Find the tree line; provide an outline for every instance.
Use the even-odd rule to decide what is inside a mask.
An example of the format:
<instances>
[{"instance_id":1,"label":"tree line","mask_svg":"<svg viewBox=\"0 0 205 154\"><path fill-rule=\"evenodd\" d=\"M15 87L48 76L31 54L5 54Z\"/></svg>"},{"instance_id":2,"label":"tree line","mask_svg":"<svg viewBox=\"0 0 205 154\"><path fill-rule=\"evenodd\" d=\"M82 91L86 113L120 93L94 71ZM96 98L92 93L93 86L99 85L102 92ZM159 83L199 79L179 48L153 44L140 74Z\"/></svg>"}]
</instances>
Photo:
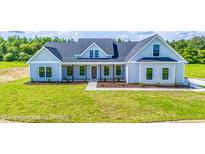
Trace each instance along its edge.
<instances>
[{"instance_id":1,"label":"tree line","mask_svg":"<svg viewBox=\"0 0 205 154\"><path fill-rule=\"evenodd\" d=\"M31 38L15 36L11 36L4 40L1 36L0 39L0 61L26 61L35 54L35 52L39 50L46 42L72 42L75 40L73 39L67 39L55 37L56 38L46 37L39 37ZM190 63L198 63L205 64L205 37L203 36L198 37L198 36L188 40L183 39L175 41L176 40L170 41L166 41ZM119 38L113 39L117 42L123 42L123 40Z\"/></svg>"},{"instance_id":2,"label":"tree line","mask_svg":"<svg viewBox=\"0 0 205 154\"><path fill-rule=\"evenodd\" d=\"M170 45L190 63L194 63L205 64L205 37L203 36L198 36L194 37L192 39L186 40L183 39L175 41L176 40L170 41L172 42L167 41Z\"/></svg>"},{"instance_id":3,"label":"tree line","mask_svg":"<svg viewBox=\"0 0 205 154\"><path fill-rule=\"evenodd\" d=\"M26 61L32 57L46 42L70 42L75 40L73 39L67 39L55 37L56 38L46 37L39 37L31 38L15 36L11 36L6 39L2 39L4 38L0 37L0 61Z\"/></svg>"}]
</instances>

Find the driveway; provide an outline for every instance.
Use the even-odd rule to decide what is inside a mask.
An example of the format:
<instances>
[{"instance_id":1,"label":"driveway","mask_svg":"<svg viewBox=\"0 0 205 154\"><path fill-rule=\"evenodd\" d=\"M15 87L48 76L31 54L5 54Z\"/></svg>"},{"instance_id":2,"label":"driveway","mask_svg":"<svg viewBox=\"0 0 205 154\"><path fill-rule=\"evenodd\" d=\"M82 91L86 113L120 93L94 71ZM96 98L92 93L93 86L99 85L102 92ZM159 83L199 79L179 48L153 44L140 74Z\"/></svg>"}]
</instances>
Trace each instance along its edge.
<instances>
[{"instance_id":1,"label":"driveway","mask_svg":"<svg viewBox=\"0 0 205 154\"><path fill-rule=\"evenodd\" d=\"M190 78L188 79L187 79L190 83L192 87L199 89L203 89L203 88L199 86L205 86L205 80L204 79L200 79Z\"/></svg>"}]
</instances>

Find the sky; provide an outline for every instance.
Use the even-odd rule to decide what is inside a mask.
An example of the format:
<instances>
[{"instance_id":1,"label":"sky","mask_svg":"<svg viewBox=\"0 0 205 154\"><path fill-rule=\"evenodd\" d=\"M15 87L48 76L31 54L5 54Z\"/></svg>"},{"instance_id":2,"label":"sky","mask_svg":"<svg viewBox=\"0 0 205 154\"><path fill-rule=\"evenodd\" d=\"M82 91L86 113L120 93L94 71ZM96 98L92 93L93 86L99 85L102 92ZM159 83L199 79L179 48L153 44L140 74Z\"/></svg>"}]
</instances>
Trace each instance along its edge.
<instances>
[{"instance_id":1,"label":"sky","mask_svg":"<svg viewBox=\"0 0 205 154\"><path fill-rule=\"evenodd\" d=\"M41 36L57 37L69 39L67 38L74 38L77 42L78 38L121 38L125 40L131 40L135 41L140 40L155 34L159 34L161 36L166 40L172 41L173 40L185 39L189 39L195 36L205 36L205 31L0 31L0 36L1 36L6 39L9 36L19 35L21 37L25 36L28 37L32 38L36 36L36 35L40 37Z\"/></svg>"}]
</instances>

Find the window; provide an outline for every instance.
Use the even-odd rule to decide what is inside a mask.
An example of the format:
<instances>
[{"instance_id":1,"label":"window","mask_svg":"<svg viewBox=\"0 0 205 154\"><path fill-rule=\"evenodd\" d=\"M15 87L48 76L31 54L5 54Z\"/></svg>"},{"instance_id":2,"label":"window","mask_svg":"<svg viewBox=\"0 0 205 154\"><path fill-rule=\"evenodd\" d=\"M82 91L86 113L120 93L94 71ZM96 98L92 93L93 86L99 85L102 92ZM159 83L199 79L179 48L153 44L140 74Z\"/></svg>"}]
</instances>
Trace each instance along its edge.
<instances>
[{"instance_id":1,"label":"window","mask_svg":"<svg viewBox=\"0 0 205 154\"><path fill-rule=\"evenodd\" d=\"M50 67L46 67L46 77L52 77L52 68Z\"/></svg>"},{"instance_id":2,"label":"window","mask_svg":"<svg viewBox=\"0 0 205 154\"><path fill-rule=\"evenodd\" d=\"M85 75L85 67L84 66L80 66L80 74L81 76Z\"/></svg>"},{"instance_id":3,"label":"window","mask_svg":"<svg viewBox=\"0 0 205 154\"><path fill-rule=\"evenodd\" d=\"M153 56L159 56L160 45L158 44L154 44L153 47Z\"/></svg>"},{"instance_id":4,"label":"window","mask_svg":"<svg viewBox=\"0 0 205 154\"><path fill-rule=\"evenodd\" d=\"M153 69L151 68L146 68L146 79L148 80L152 80L153 78Z\"/></svg>"},{"instance_id":5,"label":"window","mask_svg":"<svg viewBox=\"0 0 205 154\"><path fill-rule=\"evenodd\" d=\"M68 76L72 76L73 74L73 67L71 66L67 66L67 74Z\"/></svg>"},{"instance_id":6,"label":"window","mask_svg":"<svg viewBox=\"0 0 205 154\"><path fill-rule=\"evenodd\" d=\"M109 66L104 66L104 75L109 75Z\"/></svg>"},{"instance_id":7,"label":"window","mask_svg":"<svg viewBox=\"0 0 205 154\"><path fill-rule=\"evenodd\" d=\"M116 75L121 75L121 66L119 65L117 66L116 67Z\"/></svg>"},{"instance_id":8,"label":"window","mask_svg":"<svg viewBox=\"0 0 205 154\"><path fill-rule=\"evenodd\" d=\"M41 77L45 77L45 68L43 67L39 67L39 76Z\"/></svg>"},{"instance_id":9,"label":"window","mask_svg":"<svg viewBox=\"0 0 205 154\"><path fill-rule=\"evenodd\" d=\"M98 58L99 56L99 51L97 50L95 50L95 58Z\"/></svg>"},{"instance_id":10,"label":"window","mask_svg":"<svg viewBox=\"0 0 205 154\"><path fill-rule=\"evenodd\" d=\"M93 58L93 50L90 50L90 58Z\"/></svg>"},{"instance_id":11,"label":"window","mask_svg":"<svg viewBox=\"0 0 205 154\"><path fill-rule=\"evenodd\" d=\"M162 68L162 79L164 80L168 80L169 76L169 68Z\"/></svg>"}]
</instances>

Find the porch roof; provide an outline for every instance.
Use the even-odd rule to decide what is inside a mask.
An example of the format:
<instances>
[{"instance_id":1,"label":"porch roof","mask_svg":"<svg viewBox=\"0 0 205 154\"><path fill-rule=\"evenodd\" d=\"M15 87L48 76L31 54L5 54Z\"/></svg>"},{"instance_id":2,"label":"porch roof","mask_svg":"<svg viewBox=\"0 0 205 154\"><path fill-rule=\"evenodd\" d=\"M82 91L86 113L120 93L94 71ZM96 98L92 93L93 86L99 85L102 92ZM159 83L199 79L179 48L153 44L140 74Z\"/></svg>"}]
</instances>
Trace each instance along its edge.
<instances>
[{"instance_id":1,"label":"porch roof","mask_svg":"<svg viewBox=\"0 0 205 154\"><path fill-rule=\"evenodd\" d=\"M177 61L171 58L167 57L145 57L140 59L136 62L177 62Z\"/></svg>"}]
</instances>

